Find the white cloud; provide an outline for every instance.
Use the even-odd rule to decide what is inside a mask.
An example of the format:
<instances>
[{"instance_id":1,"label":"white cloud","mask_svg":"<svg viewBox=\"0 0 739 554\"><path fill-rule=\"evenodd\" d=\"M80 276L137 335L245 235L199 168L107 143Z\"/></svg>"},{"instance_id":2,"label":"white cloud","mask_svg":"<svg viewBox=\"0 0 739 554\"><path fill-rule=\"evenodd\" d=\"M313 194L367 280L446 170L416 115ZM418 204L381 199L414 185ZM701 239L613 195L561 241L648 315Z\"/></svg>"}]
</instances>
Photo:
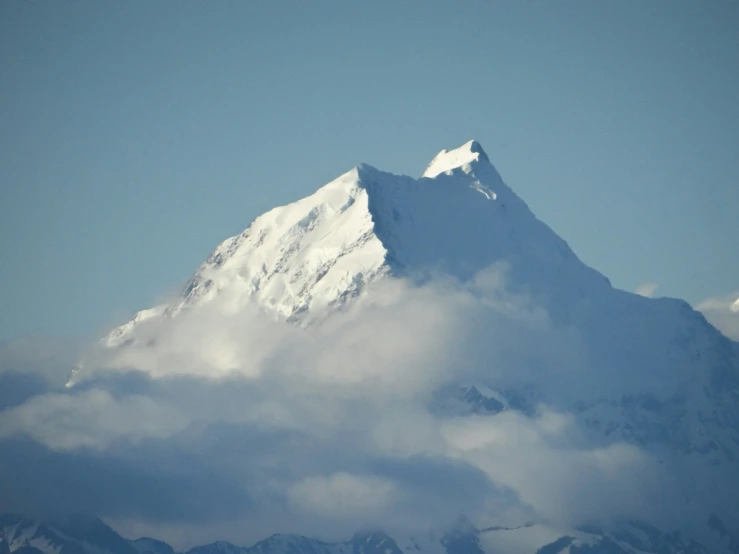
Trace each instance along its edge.
<instances>
[{"instance_id":1,"label":"white cloud","mask_svg":"<svg viewBox=\"0 0 739 554\"><path fill-rule=\"evenodd\" d=\"M736 341L739 341L739 290L727 295L709 298L697 304L696 309L702 312L708 321L718 329L726 336Z\"/></svg>"},{"instance_id":2,"label":"white cloud","mask_svg":"<svg viewBox=\"0 0 739 554\"><path fill-rule=\"evenodd\" d=\"M647 491L674 490L667 479L662 479L657 462L636 446L618 441L602 445L590 444L573 415L554 411L542 406L536 417L530 418L515 412L505 412L493 418L483 417L456 418L442 424L442 434L449 447L484 470L498 482L518 492L522 501L535 507L540 519L562 525L573 522L613 517L634 517L654 515L655 506L644 498Z\"/></svg>"},{"instance_id":3,"label":"white cloud","mask_svg":"<svg viewBox=\"0 0 739 554\"><path fill-rule=\"evenodd\" d=\"M638 295L652 298L659 285L654 282L645 282L636 287L634 291Z\"/></svg>"},{"instance_id":4,"label":"white cloud","mask_svg":"<svg viewBox=\"0 0 739 554\"><path fill-rule=\"evenodd\" d=\"M183 429L187 422L186 418L175 410L153 399L142 396L129 396L119 400L102 390L89 390L73 396L65 394L47 394L36 396L20 406L5 410L0 418L0 437L10 437L19 433L25 433L53 449L68 450L83 447L103 449L114 440L123 438L133 441L151 437L164 438Z\"/></svg>"}]
</instances>

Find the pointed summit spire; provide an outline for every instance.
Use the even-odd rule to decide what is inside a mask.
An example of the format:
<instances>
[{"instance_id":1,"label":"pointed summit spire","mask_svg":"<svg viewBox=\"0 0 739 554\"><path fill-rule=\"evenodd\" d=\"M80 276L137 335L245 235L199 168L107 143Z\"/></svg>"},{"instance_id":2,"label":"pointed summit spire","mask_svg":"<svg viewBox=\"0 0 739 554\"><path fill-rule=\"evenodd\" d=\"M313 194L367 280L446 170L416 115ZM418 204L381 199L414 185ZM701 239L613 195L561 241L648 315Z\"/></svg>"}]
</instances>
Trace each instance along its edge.
<instances>
[{"instance_id":1,"label":"pointed summit spire","mask_svg":"<svg viewBox=\"0 0 739 554\"><path fill-rule=\"evenodd\" d=\"M432 178L447 171L478 161L482 161L490 163L487 155L478 141L471 140L457 148L452 150L444 149L433 159L424 172L422 176Z\"/></svg>"}]
</instances>

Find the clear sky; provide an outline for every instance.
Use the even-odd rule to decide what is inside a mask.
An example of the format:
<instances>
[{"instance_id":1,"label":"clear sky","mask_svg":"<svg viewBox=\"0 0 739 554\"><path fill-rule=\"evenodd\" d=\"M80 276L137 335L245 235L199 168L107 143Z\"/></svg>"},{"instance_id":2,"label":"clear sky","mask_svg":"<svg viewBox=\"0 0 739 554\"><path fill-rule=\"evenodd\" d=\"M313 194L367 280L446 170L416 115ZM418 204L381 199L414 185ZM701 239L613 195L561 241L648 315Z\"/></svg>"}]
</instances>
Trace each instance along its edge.
<instances>
[{"instance_id":1,"label":"clear sky","mask_svg":"<svg viewBox=\"0 0 739 554\"><path fill-rule=\"evenodd\" d=\"M32 333L78 335L100 330L176 291L221 240L242 230L260 213L308 194L361 161L392 172L419 175L439 149L455 147L473 137L480 141L508 184L588 263L607 275L616 286L632 290L647 280L660 284L656 295L678 296L694 302L739 288L739 2L733 1L381 1L51 2L30 1L0 2L0 340Z\"/></svg>"}]
</instances>

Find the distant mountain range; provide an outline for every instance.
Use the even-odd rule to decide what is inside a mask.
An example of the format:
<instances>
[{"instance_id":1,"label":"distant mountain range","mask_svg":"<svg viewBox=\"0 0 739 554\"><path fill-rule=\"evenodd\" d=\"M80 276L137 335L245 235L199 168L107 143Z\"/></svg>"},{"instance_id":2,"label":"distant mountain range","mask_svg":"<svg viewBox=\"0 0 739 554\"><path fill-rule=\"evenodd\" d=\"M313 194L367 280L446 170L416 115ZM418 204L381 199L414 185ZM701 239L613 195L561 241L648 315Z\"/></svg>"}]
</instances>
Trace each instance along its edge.
<instances>
[{"instance_id":1,"label":"distant mountain range","mask_svg":"<svg viewBox=\"0 0 739 554\"><path fill-rule=\"evenodd\" d=\"M645 523L635 522L621 524L612 533L593 528L579 530L557 537L557 530L535 525L514 528L492 528L477 530L466 522L462 522L443 533L421 537L411 537L399 542L381 532L358 533L346 542L330 543L298 535L274 535L247 547L237 546L223 540L189 549L183 554L407 554L432 552L438 554L487 554L499 552L530 552L534 554L629 554L638 553L661 554L704 554L711 551L704 546L676 532L664 533ZM175 550L166 543L152 538L124 539L99 519L80 516L69 516L53 523L11 515L0 516L0 554L12 553L17 554L175 554ZM720 543L731 553L739 552L739 542L727 532L720 520L714 514L707 523Z\"/></svg>"}]
</instances>

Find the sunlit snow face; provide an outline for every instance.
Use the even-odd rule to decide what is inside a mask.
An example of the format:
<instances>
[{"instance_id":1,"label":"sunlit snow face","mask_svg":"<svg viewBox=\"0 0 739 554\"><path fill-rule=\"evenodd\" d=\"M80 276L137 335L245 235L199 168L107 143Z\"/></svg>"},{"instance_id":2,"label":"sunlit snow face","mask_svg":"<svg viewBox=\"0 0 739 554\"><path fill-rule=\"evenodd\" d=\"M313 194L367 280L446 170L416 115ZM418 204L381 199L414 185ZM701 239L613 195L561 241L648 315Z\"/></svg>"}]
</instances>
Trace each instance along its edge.
<instances>
[{"instance_id":1,"label":"sunlit snow face","mask_svg":"<svg viewBox=\"0 0 739 554\"><path fill-rule=\"evenodd\" d=\"M616 435L606 438L583 426L569 404L589 387L589 355L575 330L557 326L530 297L505 290L505 268L493 267L464 284L442 276L418 287L403 279L378 282L372 294L321 326L303 328L266 321L255 313L223 315L216 304L152 327L149 346L88 352L86 360L108 370L79 375L79 382L70 389L39 394L0 413L0 437L19 454L0 461L2 475L15 475L3 500L7 508L94 511L123 526L201 538L218 529L219 537L244 542L279 531L345 538L357 529L373 527L417 533L448 524L463 513L480 525L518 525L537 520L572 526L588 521L655 513L675 504L673 476L646 451ZM474 384L507 402L501 413L441 413L433 407L438 392L456 384ZM48 472L39 476L26 462L43 455ZM52 499L70 497L62 506Z\"/></svg>"}]
</instances>

